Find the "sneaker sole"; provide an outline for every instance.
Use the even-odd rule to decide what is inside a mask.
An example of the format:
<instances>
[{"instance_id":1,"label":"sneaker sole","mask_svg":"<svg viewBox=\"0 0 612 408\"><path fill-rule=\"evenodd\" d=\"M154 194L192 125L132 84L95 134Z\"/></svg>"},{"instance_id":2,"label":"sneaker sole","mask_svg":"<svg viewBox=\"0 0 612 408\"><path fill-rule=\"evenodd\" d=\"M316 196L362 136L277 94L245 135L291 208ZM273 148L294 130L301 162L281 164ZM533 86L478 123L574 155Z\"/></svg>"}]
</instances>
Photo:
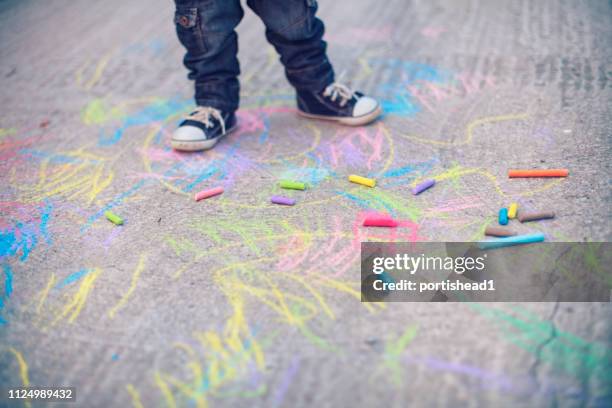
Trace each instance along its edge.
<instances>
[{"instance_id":1,"label":"sneaker sole","mask_svg":"<svg viewBox=\"0 0 612 408\"><path fill-rule=\"evenodd\" d=\"M183 141L172 139L171 142L171 147L176 150L183 151L197 151L208 150L215 146L221 139L229 134L234 131L238 127L236 125L229 129L222 135L214 139L198 141Z\"/></svg>"},{"instance_id":2,"label":"sneaker sole","mask_svg":"<svg viewBox=\"0 0 612 408\"><path fill-rule=\"evenodd\" d=\"M334 117L322 115L317 115L304 112L298 109L298 115L308 118L329 121L337 123L344 125L353 126L359 126L364 125L370 123L380 116L382 112L382 108L379 104L376 109L369 113L358 117Z\"/></svg>"}]
</instances>

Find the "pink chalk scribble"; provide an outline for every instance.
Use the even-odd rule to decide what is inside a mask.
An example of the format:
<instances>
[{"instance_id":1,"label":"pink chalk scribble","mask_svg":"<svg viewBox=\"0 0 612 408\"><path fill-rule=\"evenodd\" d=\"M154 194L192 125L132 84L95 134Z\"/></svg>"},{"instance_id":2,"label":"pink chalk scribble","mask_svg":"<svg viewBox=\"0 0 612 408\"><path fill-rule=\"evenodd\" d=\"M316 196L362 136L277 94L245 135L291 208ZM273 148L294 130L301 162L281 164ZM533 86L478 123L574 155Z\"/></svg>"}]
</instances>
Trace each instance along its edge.
<instances>
[{"instance_id":1,"label":"pink chalk scribble","mask_svg":"<svg viewBox=\"0 0 612 408\"><path fill-rule=\"evenodd\" d=\"M441 83L424 80L417 80L405 86L412 97L416 99L421 106L431 112L435 112L438 105L446 101L473 95L478 93L487 88L491 88L496 86L495 77L491 75L487 75L468 73L455 74L452 80Z\"/></svg>"},{"instance_id":2,"label":"pink chalk scribble","mask_svg":"<svg viewBox=\"0 0 612 408\"><path fill-rule=\"evenodd\" d=\"M360 127L352 129L339 128L331 140L322 143L317 150L320 153L318 157L327 159L332 168L337 167L340 163L360 165L364 161L368 170L372 170L375 164L383 159L383 148L385 140L382 124L378 124L372 132L372 127Z\"/></svg>"},{"instance_id":3,"label":"pink chalk scribble","mask_svg":"<svg viewBox=\"0 0 612 408\"><path fill-rule=\"evenodd\" d=\"M238 123L238 128L233 136L238 136L257 132L266 131L265 119L275 113L295 113L297 109L284 106L270 106L268 107L263 107L239 109L237 113Z\"/></svg>"},{"instance_id":4,"label":"pink chalk scribble","mask_svg":"<svg viewBox=\"0 0 612 408\"><path fill-rule=\"evenodd\" d=\"M436 39L442 34L448 31L447 30L447 29L439 27L429 26L423 28L420 32L421 35L428 38L432 39Z\"/></svg>"}]
</instances>

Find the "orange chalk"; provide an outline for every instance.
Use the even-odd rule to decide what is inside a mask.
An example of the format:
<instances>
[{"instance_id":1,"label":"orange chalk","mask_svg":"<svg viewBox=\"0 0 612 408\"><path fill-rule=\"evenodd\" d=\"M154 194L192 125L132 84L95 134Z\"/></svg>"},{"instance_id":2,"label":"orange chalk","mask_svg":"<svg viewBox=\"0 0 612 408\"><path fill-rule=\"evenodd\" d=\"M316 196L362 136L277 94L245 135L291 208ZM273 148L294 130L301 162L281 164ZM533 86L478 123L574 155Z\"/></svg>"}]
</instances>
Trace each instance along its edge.
<instances>
[{"instance_id":1,"label":"orange chalk","mask_svg":"<svg viewBox=\"0 0 612 408\"><path fill-rule=\"evenodd\" d=\"M508 173L509 178L523 178L554 177L567 177L569 173L568 169L512 169Z\"/></svg>"}]
</instances>

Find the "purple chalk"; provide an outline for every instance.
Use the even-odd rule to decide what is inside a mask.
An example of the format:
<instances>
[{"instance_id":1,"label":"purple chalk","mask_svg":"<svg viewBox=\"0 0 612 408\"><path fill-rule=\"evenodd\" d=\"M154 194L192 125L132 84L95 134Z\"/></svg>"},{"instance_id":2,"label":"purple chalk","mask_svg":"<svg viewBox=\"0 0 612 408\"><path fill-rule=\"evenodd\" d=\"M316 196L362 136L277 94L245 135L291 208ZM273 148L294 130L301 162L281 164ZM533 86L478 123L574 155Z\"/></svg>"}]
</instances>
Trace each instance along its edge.
<instances>
[{"instance_id":1,"label":"purple chalk","mask_svg":"<svg viewBox=\"0 0 612 408\"><path fill-rule=\"evenodd\" d=\"M427 180L422 183L418 184L412 191L413 195L417 195L435 185L435 180L433 179L429 179L431 180Z\"/></svg>"},{"instance_id":2,"label":"purple chalk","mask_svg":"<svg viewBox=\"0 0 612 408\"><path fill-rule=\"evenodd\" d=\"M272 196L271 198L271 202L275 204L286 205L293 206L297 202L293 199L291 199L286 197L278 196Z\"/></svg>"}]
</instances>

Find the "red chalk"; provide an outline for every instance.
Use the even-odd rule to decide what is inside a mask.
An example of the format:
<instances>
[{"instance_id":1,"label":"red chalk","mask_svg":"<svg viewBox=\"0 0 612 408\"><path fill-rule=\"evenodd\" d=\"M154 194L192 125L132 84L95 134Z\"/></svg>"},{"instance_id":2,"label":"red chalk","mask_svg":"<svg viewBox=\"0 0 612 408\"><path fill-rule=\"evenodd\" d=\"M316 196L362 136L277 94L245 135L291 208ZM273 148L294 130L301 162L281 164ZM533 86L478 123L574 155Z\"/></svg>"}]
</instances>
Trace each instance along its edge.
<instances>
[{"instance_id":1,"label":"red chalk","mask_svg":"<svg viewBox=\"0 0 612 408\"><path fill-rule=\"evenodd\" d=\"M195 194L195 201L199 201L216 195L222 194L225 190L221 187L217 187L212 189L202 191Z\"/></svg>"},{"instance_id":2,"label":"red chalk","mask_svg":"<svg viewBox=\"0 0 612 408\"><path fill-rule=\"evenodd\" d=\"M392 218L375 216L367 216L363 223L363 226L384 227L396 227L399 225L397 221L393 220Z\"/></svg>"}]
</instances>

